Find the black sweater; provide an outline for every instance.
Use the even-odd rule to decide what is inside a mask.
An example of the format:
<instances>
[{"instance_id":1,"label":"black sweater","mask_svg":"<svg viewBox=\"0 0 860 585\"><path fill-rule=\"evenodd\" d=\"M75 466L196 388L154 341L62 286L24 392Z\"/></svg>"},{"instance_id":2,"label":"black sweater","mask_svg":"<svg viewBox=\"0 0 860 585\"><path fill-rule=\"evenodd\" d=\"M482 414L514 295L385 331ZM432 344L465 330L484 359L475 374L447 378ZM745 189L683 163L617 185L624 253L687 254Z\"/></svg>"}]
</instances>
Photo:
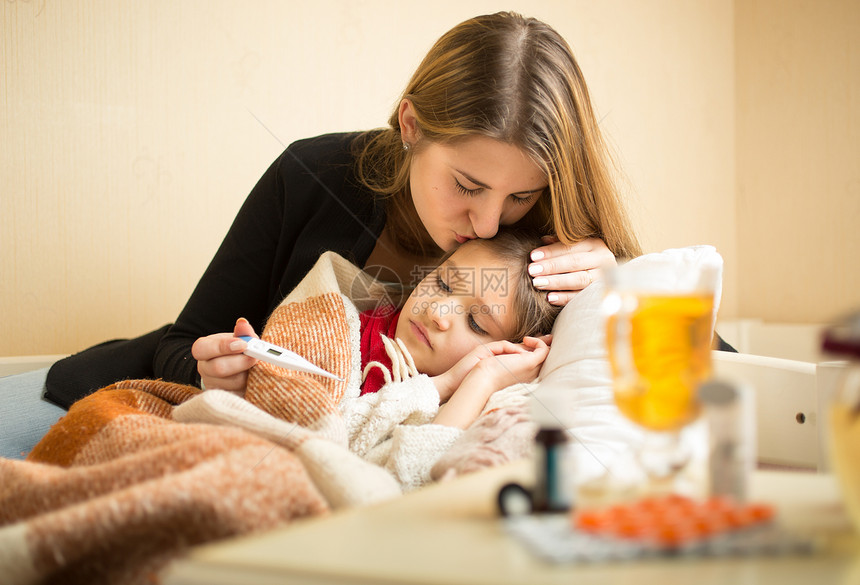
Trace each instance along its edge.
<instances>
[{"instance_id":1,"label":"black sweater","mask_svg":"<svg viewBox=\"0 0 860 585\"><path fill-rule=\"evenodd\" d=\"M197 380L196 362L191 355L191 346L197 338L219 332L231 332L238 317L246 317L259 334L269 315L306 274L324 251L335 251L361 267L365 264L385 223L385 202L359 184L354 174L355 160L350 147L357 134L332 134L295 142L286 149L264 174L245 201L220 247L176 321L158 343L153 362L154 376L181 383L195 384Z\"/></svg>"}]
</instances>

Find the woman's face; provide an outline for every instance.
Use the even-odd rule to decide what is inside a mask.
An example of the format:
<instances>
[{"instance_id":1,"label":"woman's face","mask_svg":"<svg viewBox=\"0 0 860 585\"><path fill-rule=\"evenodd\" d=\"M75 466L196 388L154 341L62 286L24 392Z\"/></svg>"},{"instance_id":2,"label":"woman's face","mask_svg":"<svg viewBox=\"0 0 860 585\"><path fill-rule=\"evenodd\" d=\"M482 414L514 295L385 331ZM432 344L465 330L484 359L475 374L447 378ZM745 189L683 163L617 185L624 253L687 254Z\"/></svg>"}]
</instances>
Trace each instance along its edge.
<instances>
[{"instance_id":1,"label":"woman's face","mask_svg":"<svg viewBox=\"0 0 860 585\"><path fill-rule=\"evenodd\" d=\"M531 209L547 187L547 179L540 167L520 149L504 142L481 136L473 136L449 145L427 142L418 145L413 155L410 170L410 184L413 201L419 217L434 242L445 251L450 251L469 239L493 237L501 225L509 225L518 221Z\"/></svg>"}]
</instances>

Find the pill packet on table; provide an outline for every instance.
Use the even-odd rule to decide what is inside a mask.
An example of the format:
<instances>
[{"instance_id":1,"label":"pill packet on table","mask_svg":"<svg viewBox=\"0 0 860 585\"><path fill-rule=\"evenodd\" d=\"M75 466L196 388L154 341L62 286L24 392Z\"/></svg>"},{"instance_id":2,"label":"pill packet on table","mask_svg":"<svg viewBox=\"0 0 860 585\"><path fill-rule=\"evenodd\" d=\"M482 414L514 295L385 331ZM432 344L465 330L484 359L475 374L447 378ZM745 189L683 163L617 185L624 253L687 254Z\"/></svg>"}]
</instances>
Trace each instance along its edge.
<instances>
[{"instance_id":1,"label":"pill packet on table","mask_svg":"<svg viewBox=\"0 0 860 585\"><path fill-rule=\"evenodd\" d=\"M668 539L655 538L651 535L641 535L626 537L599 531L577 528L570 514L540 514L508 517L504 522L506 531L540 558L552 563L595 563L625 561L640 559L685 556L697 556L701 557L806 554L814 552L813 540L790 533L769 519L740 528L728 528L710 535Z\"/></svg>"}]
</instances>

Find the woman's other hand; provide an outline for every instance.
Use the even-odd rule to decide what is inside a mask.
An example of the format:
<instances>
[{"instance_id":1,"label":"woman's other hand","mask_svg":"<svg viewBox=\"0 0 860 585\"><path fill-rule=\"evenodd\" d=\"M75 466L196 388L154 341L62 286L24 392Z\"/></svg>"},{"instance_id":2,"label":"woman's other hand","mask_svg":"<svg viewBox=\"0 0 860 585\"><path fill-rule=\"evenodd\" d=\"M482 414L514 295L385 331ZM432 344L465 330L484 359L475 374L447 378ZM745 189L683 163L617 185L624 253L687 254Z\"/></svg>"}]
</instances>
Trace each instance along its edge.
<instances>
[{"instance_id":1,"label":"woman's other hand","mask_svg":"<svg viewBox=\"0 0 860 585\"><path fill-rule=\"evenodd\" d=\"M237 338L241 336L258 337L250 323L245 318L240 318L236 323L233 333L219 333L197 339L192 347L192 356L199 362L197 367L201 380L201 387L208 389L221 389L243 395L246 387L249 370L258 360L243 354L247 346L246 342Z\"/></svg>"},{"instance_id":2,"label":"woman's other hand","mask_svg":"<svg viewBox=\"0 0 860 585\"><path fill-rule=\"evenodd\" d=\"M532 262L529 266L529 273L532 277L535 288L548 291L547 299L551 304L562 306L567 304L575 295L600 277L600 267L609 263L616 263L615 257L602 240L598 238L589 238L571 246L563 244L554 236L547 236L543 238L547 245L535 249L531 255Z\"/></svg>"}]
</instances>

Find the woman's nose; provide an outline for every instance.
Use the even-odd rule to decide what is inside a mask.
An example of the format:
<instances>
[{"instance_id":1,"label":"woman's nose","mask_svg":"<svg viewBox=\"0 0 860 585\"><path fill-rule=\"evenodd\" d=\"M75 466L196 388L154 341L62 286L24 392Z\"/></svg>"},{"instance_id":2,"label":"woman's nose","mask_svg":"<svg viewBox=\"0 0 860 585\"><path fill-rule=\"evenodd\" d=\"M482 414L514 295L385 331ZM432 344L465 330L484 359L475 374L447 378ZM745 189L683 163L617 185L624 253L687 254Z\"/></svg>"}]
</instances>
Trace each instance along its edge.
<instances>
[{"instance_id":1,"label":"woman's nose","mask_svg":"<svg viewBox=\"0 0 860 585\"><path fill-rule=\"evenodd\" d=\"M483 239L492 238L498 232L502 211L502 203L487 201L483 201L476 204L472 209L470 213L470 220L476 236Z\"/></svg>"}]
</instances>

